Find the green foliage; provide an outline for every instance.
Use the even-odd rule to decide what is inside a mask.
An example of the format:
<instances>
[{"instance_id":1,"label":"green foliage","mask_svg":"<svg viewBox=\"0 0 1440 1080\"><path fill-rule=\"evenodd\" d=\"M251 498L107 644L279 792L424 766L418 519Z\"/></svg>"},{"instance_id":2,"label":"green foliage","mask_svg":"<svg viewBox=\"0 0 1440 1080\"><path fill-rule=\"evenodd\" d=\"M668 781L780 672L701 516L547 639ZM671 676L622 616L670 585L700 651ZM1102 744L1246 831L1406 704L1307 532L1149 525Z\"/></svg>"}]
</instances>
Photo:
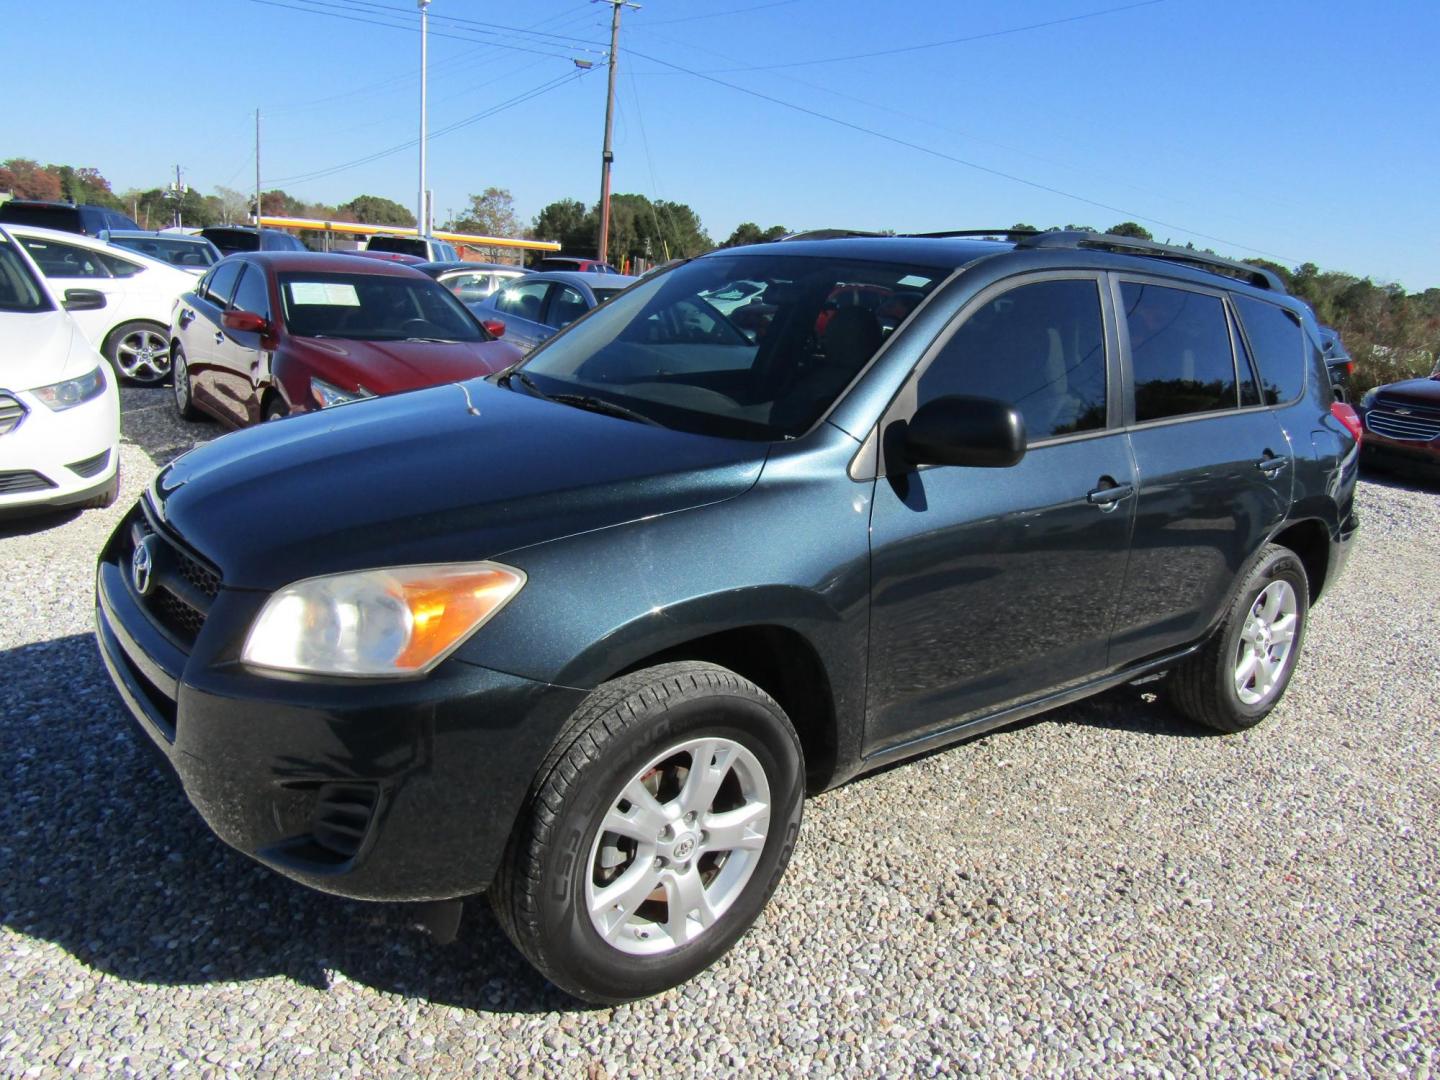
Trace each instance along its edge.
<instances>
[{"instance_id":1,"label":"green foliage","mask_svg":"<svg viewBox=\"0 0 1440 1080\"><path fill-rule=\"evenodd\" d=\"M694 210L685 204L660 200L652 201L641 194L617 194L612 196L607 260L619 268L640 259L653 263L672 258L698 255L715 247ZM533 233L537 238L559 240L566 254L589 255L595 251L599 227L598 208L588 208L580 200L567 199L546 205L534 221Z\"/></svg>"},{"instance_id":2,"label":"green foliage","mask_svg":"<svg viewBox=\"0 0 1440 1080\"><path fill-rule=\"evenodd\" d=\"M1148 241L1153 241L1153 234L1138 223L1131 221L1126 221L1113 226L1107 230L1108 234Z\"/></svg>"},{"instance_id":3,"label":"green foliage","mask_svg":"<svg viewBox=\"0 0 1440 1080\"><path fill-rule=\"evenodd\" d=\"M337 210L348 212L354 221L369 224L412 227L416 225L415 215L405 206L393 200L378 196L365 194L339 206Z\"/></svg>"},{"instance_id":4,"label":"green foliage","mask_svg":"<svg viewBox=\"0 0 1440 1080\"><path fill-rule=\"evenodd\" d=\"M776 241L791 231L783 225L774 225L763 231L755 222L742 222L720 246L723 248Z\"/></svg>"}]
</instances>

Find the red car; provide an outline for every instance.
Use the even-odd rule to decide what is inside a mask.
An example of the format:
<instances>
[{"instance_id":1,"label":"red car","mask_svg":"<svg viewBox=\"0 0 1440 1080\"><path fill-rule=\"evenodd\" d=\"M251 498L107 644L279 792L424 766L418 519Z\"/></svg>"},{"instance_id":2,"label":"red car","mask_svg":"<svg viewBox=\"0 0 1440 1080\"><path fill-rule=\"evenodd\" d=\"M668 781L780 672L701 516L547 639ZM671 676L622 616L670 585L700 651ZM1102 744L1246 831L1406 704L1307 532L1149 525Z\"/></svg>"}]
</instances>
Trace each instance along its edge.
<instances>
[{"instance_id":1,"label":"red car","mask_svg":"<svg viewBox=\"0 0 1440 1080\"><path fill-rule=\"evenodd\" d=\"M1440 366L1432 375L1379 386L1364 395L1357 409L1363 422L1362 460L1368 464L1412 466L1440 479Z\"/></svg>"},{"instance_id":2,"label":"red car","mask_svg":"<svg viewBox=\"0 0 1440 1080\"><path fill-rule=\"evenodd\" d=\"M260 252L234 255L216 264L175 306L171 330L175 404L182 418L193 419L202 411L233 428L390 393L483 376L515 363L523 356L518 348L497 339L505 330L501 321L481 322L443 286L408 266L335 254Z\"/></svg>"}]
</instances>

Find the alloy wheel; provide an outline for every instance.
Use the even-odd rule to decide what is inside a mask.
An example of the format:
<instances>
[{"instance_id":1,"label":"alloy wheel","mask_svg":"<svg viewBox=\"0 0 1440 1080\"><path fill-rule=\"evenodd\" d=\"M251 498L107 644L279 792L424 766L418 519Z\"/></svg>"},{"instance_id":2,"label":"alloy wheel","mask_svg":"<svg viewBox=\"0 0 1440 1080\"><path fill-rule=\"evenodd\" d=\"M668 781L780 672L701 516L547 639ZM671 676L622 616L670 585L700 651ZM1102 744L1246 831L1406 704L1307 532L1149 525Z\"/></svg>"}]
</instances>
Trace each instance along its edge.
<instances>
[{"instance_id":1,"label":"alloy wheel","mask_svg":"<svg viewBox=\"0 0 1440 1080\"><path fill-rule=\"evenodd\" d=\"M164 335L153 330L141 328L131 331L118 341L115 348L115 362L123 376L139 382L157 382L170 371L170 354L168 344Z\"/></svg>"},{"instance_id":2,"label":"alloy wheel","mask_svg":"<svg viewBox=\"0 0 1440 1080\"><path fill-rule=\"evenodd\" d=\"M1298 604L1295 590L1287 580L1278 579L1271 582L1254 600L1242 626L1235 656L1234 683L1237 696L1246 706L1263 704L1275 693L1292 652L1298 621Z\"/></svg>"}]
</instances>

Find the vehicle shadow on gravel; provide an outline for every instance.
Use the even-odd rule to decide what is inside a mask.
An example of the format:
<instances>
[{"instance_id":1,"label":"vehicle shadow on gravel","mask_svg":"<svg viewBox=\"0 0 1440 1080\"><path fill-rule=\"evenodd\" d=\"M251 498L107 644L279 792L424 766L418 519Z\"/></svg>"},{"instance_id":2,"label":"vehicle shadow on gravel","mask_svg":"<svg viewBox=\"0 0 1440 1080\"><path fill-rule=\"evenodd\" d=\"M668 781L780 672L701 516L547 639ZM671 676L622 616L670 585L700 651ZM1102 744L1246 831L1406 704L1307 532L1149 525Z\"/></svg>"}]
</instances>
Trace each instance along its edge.
<instances>
[{"instance_id":1,"label":"vehicle shadow on gravel","mask_svg":"<svg viewBox=\"0 0 1440 1080\"><path fill-rule=\"evenodd\" d=\"M175 783L168 782L138 729L117 701L90 635L79 634L0 652L0 684L6 688L0 722L0 774L7 778L7 798L0 803L0 923L20 934L53 942L87 965L133 983L197 985L283 976L318 990L348 979L387 993L498 1014L549 1012L583 1007L540 978L510 945L484 902L468 904L458 941L439 947L414 924L415 908L339 900L294 884L228 848L210 834Z\"/></svg>"},{"instance_id":2,"label":"vehicle shadow on gravel","mask_svg":"<svg viewBox=\"0 0 1440 1080\"><path fill-rule=\"evenodd\" d=\"M151 460L158 469L199 444L210 441L224 433L224 429L217 423L208 419L181 421L175 410L171 389L168 383L160 387L121 387L122 412L121 429L122 441L138 446Z\"/></svg>"},{"instance_id":3,"label":"vehicle shadow on gravel","mask_svg":"<svg viewBox=\"0 0 1440 1080\"><path fill-rule=\"evenodd\" d=\"M0 517L0 540L40 533L67 524L79 517L82 511L76 508L70 509L35 512L14 512Z\"/></svg>"}]
</instances>

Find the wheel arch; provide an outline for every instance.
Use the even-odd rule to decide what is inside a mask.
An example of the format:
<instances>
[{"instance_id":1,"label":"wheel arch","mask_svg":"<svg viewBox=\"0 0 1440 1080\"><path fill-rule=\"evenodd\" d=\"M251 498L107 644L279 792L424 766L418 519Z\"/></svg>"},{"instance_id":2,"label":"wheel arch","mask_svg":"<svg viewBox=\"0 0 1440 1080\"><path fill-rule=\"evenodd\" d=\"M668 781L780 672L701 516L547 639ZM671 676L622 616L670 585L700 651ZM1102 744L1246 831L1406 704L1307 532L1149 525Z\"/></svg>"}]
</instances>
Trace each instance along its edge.
<instances>
[{"instance_id":1,"label":"wheel arch","mask_svg":"<svg viewBox=\"0 0 1440 1080\"><path fill-rule=\"evenodd\" d=\"M1288 523L1269 541L1291 551L1299 558L1305 570L1309 591L1309 603L1313 604L1321 595L1328 578L1331 539L1329 529L1322 521L1311 518Z\"/></svg>"}]
</instances>

